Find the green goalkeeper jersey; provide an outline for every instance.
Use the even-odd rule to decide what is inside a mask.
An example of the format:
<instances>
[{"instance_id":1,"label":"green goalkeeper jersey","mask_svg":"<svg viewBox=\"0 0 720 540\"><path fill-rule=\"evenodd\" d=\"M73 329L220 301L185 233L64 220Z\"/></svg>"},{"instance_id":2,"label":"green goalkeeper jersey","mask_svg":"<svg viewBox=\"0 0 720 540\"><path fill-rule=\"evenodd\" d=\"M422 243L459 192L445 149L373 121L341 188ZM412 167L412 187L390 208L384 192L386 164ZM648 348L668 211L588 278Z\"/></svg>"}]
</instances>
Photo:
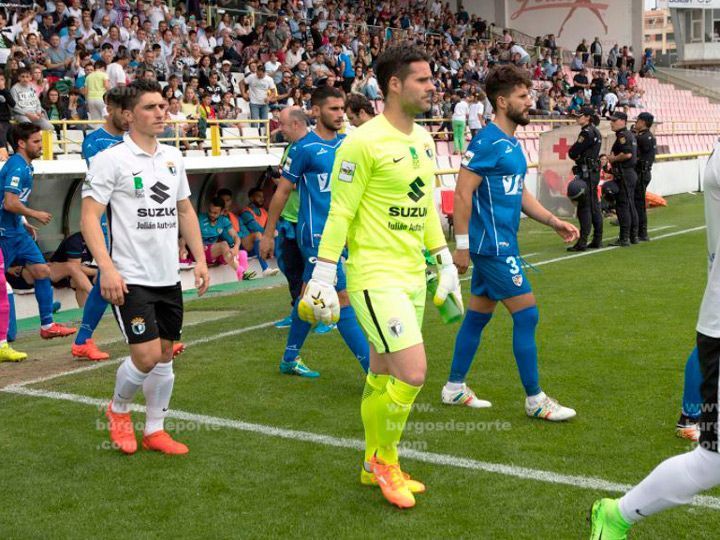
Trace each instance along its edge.
<instances>
[{"instance_id":1,"label":"green goalkeeper jersey","mask_svg":"<svg viewBox=\"0 0 720 540\"><path fill-rule=\"evenodd\" d=\"M426 265L423 253L424 247L432 250L443 247L446 243L435 206L433 194L436 168L433 139L425 129L415 123L409 136L391 125L384 115L379 115L349 134L336 153L331 179L331 205L328 219L323 230L318 256L323 259L338 260L346 242L348 247L347 276L349 291L377 288L424 286Z\"/></svg>"}]
</instances>

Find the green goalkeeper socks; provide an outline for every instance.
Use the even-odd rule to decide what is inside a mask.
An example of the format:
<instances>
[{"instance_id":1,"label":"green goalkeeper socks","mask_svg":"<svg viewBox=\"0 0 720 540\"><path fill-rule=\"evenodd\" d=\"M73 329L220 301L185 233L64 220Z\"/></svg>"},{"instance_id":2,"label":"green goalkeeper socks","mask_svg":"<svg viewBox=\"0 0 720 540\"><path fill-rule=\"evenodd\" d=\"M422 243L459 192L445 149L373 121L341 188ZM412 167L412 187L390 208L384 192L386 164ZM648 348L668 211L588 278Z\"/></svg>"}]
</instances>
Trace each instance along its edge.
<instances>
[{"instance_id":1,"label":"green goalkeeper socks","mask_svg":"<svg viewBox=\"0 0 720 540\"><path fill-rule=\"evenodd\" d=\"M365 432L365 462L369 461L376 452L378 445L378 417L374 412L374 402L385 388L390 377L388 374L378 374L368 371L366 382L363 392L361 406L361 415Z\"/></svg>"},{"instance_id":2,"label":"green goalkeeper socks","mask_svg":"<svg viewBox=\"0 0 720 540\"><path fill-rule=\"evenodd\" d=\"M377 424L377 439L378 445L377 456L384 464L393 464L398 462L398 455L397 446L402 436L407 419L411 411L411 407L423 386L413 386L393 377L390 377L385 388L371 403Z\"/></svg>"}]
</instances>

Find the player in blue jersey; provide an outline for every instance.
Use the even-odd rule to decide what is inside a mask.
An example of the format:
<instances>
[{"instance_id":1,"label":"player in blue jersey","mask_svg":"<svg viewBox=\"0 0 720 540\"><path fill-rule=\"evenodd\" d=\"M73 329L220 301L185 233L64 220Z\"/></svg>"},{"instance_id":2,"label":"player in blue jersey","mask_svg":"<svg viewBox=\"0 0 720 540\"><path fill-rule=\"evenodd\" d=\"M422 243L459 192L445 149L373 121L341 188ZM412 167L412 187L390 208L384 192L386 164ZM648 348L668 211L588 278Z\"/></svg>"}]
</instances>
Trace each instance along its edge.
<instances>
[{"instance_id":1,"label":"player in blue jersey","mask_svg":"<svg viewBox=\"0 0 720 540\"><path fill-rule=\"evenodd\" d=\"M24 265L33 277L35 294L38 303L41 325L40 335L44 339L67 336L76 333L76 329L53 322L53 291L50 279L50 270L39 248L26 228L22 217L33 218L46 226L52 219L52 215L47 212L32 209L26 205L33 189L33 175L32 160L40 157L42 150L41 128L25 121L14 126L11 132L11 143L15 152L0 170L0 183L4 189L0 222L0 243L6 267L10 268L14 263Z\"/></svg>"},{"instance_id":2,"label":"player in blue jersey","mask_svg":"<svg viewBox=\"0 0 720 540\"><path fill-rule=\"evenodd\" d=\"M105 94L105 101L107 112L104 124L99 128L86 135L82 145L82 155L89 165L92 159L99 153L123 140L123 135L127 130L127 123L122 116L122 105L124 97L125 88L113 88ZM99 349L92 338L95 329L104 315L108 303L102 297L99 284L100 280L96 278L95 282L83 308L82 322L71 350L73 357L95 361L105 360L109 358L109 354ZM106 243L108 246L107 222L106 215L102 216L101 224Z\"/></svg>"},{"instance_id":3,"label":"player in blue jersey","mask_svg":"<svg viewBox=\"0 0 720 540\"><path fill-rule=\"evenodd\" d=\"M464 156L455 191L454 218L457 244L454 259L460 273L465 273L472 262L471 296L466 314L456 340L450 376L442 392L442 403L480 408L490 406L490 402L479 400L464 382L478 348L483 330L490 320L498 301L502 302L513 317L513 351L526 394L525 409L528 416L554 421L566 420L575 416L575 410L560 405L540 390L535 332L538 321L536 301L522 267L517 236L522 211L529 217L552 228L567 242L577 239L580 233L575 226L559 219L542 206L524 186L527 164L519 142L513 135L517 126L529 124L528 112L532 103L529 93L531 82L526 73L512 65L505 65L493 70L486 80L486 92L495 112L495 119L474 137Z\"/></svg>"},{"instance_id":4,"label":"player in blue jersey","mask_svg":"<svg viewBox=\"0 0 720 540\"><path fill-rule=\"evenodd\" d=\"M330 177L334 162L335 153L345 136L337 134L343 123L344 111L344 96L338 89L324 86L314 91L311 100L313 115L318 122L315 129L293 144L287 156L278 187L270 205L261 248L261 255L267 258L273 255L276 224L294 186L297 186L300 199L300 206L296 228L297 241L305 263L303 279L305 285L310 279L314 269L320 240L330 207ZM369 345L360 327L346 291L346 281L342 264L338 262L336 287L342 307L337 327L343 338L366 372L369 360ZM279 367L282 373L314 378L319 376L318 372L309 369L298 355L312 326L298 317L297 302L292 311L292 321L284 355Z\"/></svg>"},{"instance_id":5,"label":"player in blue jersey","mask_svg":"<svg viewBox=\"0 0 720 540\"><path fill-rule=\"evenodd\" d=\"M233 269L239 281L243 279L243 274L247 269L247 265L241 265L239 261L240 246L241 242L229 218L222 214L225 205L222 198L216 196L210 201L207 212L199 214L198 218L205 252L206 261L210 264L227 264Z\"/></svg>"}]
</instances>

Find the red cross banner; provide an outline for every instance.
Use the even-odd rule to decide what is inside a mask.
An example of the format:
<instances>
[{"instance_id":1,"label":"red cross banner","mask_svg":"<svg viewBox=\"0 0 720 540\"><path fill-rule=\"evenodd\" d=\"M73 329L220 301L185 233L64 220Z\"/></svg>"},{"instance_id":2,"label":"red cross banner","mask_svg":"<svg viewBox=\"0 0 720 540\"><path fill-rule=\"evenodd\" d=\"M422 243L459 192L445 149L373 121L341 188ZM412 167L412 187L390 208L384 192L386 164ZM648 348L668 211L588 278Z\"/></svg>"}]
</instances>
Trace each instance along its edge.
<instances>
[{"instance_id":1,"label":"red cross banner","mask_svg":"<svg viewBox=\"0 0 720 540\"><path fill-rule=\"evenodd\" d=\"M557 215L570 216L575 213L575 208L566 195L568 183L573 179L572 167L574 163L568 156L569 149L577 140L581 127L577 125L561 125L552 130L541 133L539 141L539 159L537 189L537 197L541 204ZM599 128L603 137L603 144L601 153L606 153L612 145L612 133L607 122L602 122Z\"/></svg>"}]
</instances>

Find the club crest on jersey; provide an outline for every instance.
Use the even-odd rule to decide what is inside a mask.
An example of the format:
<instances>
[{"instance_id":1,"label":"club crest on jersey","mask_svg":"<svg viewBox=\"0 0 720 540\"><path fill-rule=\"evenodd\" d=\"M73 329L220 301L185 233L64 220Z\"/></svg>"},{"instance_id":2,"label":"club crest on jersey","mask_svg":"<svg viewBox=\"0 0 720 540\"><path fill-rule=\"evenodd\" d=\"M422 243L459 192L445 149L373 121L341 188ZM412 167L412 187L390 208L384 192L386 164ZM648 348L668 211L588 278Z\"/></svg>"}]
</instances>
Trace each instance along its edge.
<instances>
[{"instance_id":1,"label":"club crest on jersey","mask_svg":"<svg viewBox=\"0 0 720 540\"><path fill-rule=\"evenodd\" d=\"M520 274L516 274L518 275L514 275L512 278L513 283L518 287L521 287L523 283L523 276Z\"/></svg>"},{"instance_id":2,"label":"club crest on jersey","mask_svg":"<svg viewBox=\"0 0 720 540\"><path fill-rule=\"evenodd\" d=\"M356 169L356 164L352 162L346 161L342 161L340 166L340 170L337 178L341 181L349 183L352 182Z\"/></svg>"},{"instance_id":3,"label":"club crest on jersey","mask_svg":"<svg viewBox=\"0 0 720 540\"><path fill-rule=\"evenodd\" d=\"M425 147L425 152L428 158L433 159L433 151L429 144L425 144L424 149Z\"/></svg>"},{"instance_id":4,"label":"club crest on jersey","mask_svg":"<svg viewBox=\"0 0 720 540\"><path fill-rule=\"evenodd\" d=\"M135 197L138 198L143 198L144 196L144 190L143 181L141 177L139 176L134 176L133 178L135 193Z\"/></svg>"},{"instance_id":5,"label":"club crest on jersey","mask_svg":"<svg viewBox=\"0 0 720 540\"><path fill-rule=\"evenodd\" d=\"M134 335L141 335L145 332L146 328L146 323L144 318L140 317L136 317L131 320L131 329Z\"/></svg>"},{"instance_id":6,"label":"club crest on jersey","mask_svg":"<svg viewBox=\"0 0 720 540\"><path fill-rule=\"evenodd\" d=\"M388 329L391 334L395 337L399 337L403 332L404 328L402 322L397 318L393 318L388 321Z\"/></svg>"},{"instance_id":7,"label":"club crest on jersey","mask_svg":"<svg viewBox=\"0 0 720 540\"><path fill-rule=\"evenodd\" d=\"M170 161L166 163L168 170L174 177L176 175L177 171L175 164L171 161Z\"/></svg>"}]
</instances>

